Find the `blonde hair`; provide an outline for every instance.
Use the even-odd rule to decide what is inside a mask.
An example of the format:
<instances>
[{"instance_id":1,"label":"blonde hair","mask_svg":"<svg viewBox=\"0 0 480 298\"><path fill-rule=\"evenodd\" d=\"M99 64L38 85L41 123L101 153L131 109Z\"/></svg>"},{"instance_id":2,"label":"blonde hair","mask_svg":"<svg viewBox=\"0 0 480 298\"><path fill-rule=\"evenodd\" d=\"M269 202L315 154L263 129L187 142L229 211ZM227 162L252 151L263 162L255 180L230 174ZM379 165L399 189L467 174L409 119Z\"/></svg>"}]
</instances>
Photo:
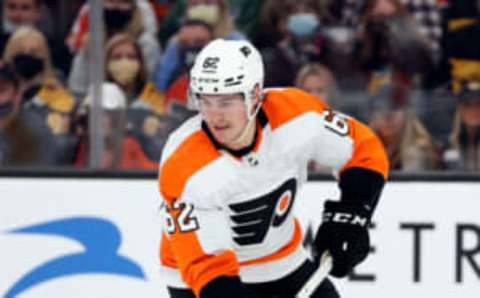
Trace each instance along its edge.
<instances>
[{"instance_id":1,"label":"blonde hair","mask_svg":"<svg viewBox=\"0 0 480 298\"><path fill-rule=\"evenodd\" d=\"M430 135L425 127L414 113L405 109L404 108L405 118L404 125L399 139L398 148L390 157L391 168L400 163L403 168L409 159L409 153L416 149L422 155L417 158L422 158L421 163L424 167L424 169L434 169L439 167L439 158L437 150Z\"/></svg>"},{"instance_id":2,"label":"blonde hair","mask_svg":"<svg viewBox=\"0 0 480 298\"><path fill-rule=\"evenodd\" d=\"M326 78L331 82L333 82L334 78L332 73L327 67L322 64L316 63L309 63L307 64L306 64L299 70L296 78L295 85L298 86L302 85L307 77L311 75L316 75L321 77Z\"/></svg>"},{"instance_id":3,"label":"blonde hair","mask_svg":"<svg viewBox=\"0 0 480 298\"><path fill-rule=\"evenodd\" d=\"M44 70L42 74L42 79L44 80L48 79L55 80L55 76L54 71L51 60L50 49L46 39L44 35L38 30L33 27L29 26L23 26L14 32L12 36L9 38L4 51L3 60L11 65L14 57L18 54L22 52L22 45L25 40L33 40L39 47L38 51L35 52L35 56L43 60L44 65Z\"/></svg>"},{"instance_id":4,"label":"blonde hair","mask_svg":"<svg viewBox=\"0 0 480 298\"><path fill-rule=\"evenodd\" d=\"M462 124L461 115L461 110L465 108L459 105L455 111L455 113L453 121L452 130L449 136L449 141L453 148L458 149L460 149L460 145L459 138Z\"/></svg>"},{"instance_id":5,"label":"blonde hair","mask_svg":"<svg viewBox=\"0 0 480 298\"><path fill-rule=\"evenodd\" d=\"M304 84L306 79L310 76L317 76L326 79L328 82L327 87L328 85L328 93L330 99L335 99L337 91L336 81L333 74L328 67L322 64L316 63L308 63L303 66L298 72L295 81L295 86L302 88L303 84Z\"/></svg>"}]
</instances>

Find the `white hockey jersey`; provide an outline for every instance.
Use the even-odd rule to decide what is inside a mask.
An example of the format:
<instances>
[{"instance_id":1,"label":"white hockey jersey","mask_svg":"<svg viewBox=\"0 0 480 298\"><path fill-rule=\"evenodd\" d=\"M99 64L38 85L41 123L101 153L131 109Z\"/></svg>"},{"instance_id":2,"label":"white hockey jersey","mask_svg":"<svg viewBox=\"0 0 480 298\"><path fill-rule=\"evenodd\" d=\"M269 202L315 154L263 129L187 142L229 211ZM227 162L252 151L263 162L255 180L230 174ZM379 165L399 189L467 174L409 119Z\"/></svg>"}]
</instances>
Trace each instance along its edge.
<instances>
[{"instance_id":1,"label":"white hockey jersey","mask_svg":"<svg viewBox=\"0 0 480 298\"><path fill-rule=\"evenodd\" d=\"M190 119L171 135L163 151L159 174L159 190L165 203L163 208L164 224L160 255L164 278L170 286L180 288L191 288L197 295L208 282L221 275L232 276L239 275L244 283L266 282L282 278L300 266L308 258L302 247L302 234L300 226L292 211L298 191L307 178L307 167L310 160L339 172L352 167L366 168L381 173L385 178L388 171L388 163L383 147L378 139L368 127L353 119L329 110L326 104L297 88L268 90L257 119L259 123L254 148L241 157L233 155L216 144L199 116Z\"/></svg>"}]
</instances>

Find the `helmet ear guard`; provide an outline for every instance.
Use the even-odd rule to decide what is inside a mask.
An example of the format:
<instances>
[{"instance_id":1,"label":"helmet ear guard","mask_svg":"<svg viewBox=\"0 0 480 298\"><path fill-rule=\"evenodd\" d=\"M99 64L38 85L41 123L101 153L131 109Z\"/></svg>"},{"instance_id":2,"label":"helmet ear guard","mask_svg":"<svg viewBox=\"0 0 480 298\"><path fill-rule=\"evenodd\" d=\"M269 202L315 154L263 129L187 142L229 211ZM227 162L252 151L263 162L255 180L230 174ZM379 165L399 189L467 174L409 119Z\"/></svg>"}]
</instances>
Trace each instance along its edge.
<instances>
[{"instance_id":1,"label":"helmet ear guard","mask_svg":"<svg viewBox=\"0 0 480 298\"><path fill-rule=\"evenodd\" d=\"M198 109L198 94L229 94L240 93L244 95L248 119L253 119L258 111L259 107L255 108L255 112L251 113L253 100L257 86L262 90L264 77L264 67L261 55L255 47L250 43L246 41L229 41L221 39L217 39L208 44L198 55L192 68L190 74L190 81L188 99L188 106L192 108Z\"/></svg>"}]
</instances>

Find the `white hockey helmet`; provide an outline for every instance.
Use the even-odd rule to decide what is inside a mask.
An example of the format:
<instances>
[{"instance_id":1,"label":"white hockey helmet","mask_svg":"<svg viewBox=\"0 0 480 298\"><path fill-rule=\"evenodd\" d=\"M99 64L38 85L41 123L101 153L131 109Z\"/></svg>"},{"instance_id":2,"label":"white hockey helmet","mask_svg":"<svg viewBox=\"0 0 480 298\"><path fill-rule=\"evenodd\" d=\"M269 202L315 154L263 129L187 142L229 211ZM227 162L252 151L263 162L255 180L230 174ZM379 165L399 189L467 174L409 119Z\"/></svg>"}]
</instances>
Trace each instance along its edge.
<instances>
[{"instance_id":1,"label":"white hockey helmet","mask_svg":"<svg viewBox=\"0 0 480 298\"><path fill-rule=\"evenodd\" d=\"M254 117L257 110L252 113L252 101L254 88L258 85L262 91L264 79L264 66L262 58L259 52L252 44L247 41L239 41L216 39L208 44L198 55L192 68L190 74L189 97L196 105L198 100L198 94L222 94L243 93L247 110L247 117L250 119Z\"/></svg>"}]
</instances>

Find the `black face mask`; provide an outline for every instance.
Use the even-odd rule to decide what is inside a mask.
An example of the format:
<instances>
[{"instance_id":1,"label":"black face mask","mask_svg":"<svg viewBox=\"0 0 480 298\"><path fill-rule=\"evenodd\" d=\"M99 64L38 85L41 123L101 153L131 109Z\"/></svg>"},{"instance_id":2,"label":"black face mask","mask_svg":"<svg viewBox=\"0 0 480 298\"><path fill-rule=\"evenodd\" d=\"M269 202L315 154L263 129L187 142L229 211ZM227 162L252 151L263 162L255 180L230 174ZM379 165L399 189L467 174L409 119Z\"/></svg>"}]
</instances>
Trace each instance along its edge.
<instances>
[{"instance_id":1,"label":"black face mask","mask_svg":"<svg viewBox=\"0 0 480 298\"><path fill-rule=\"evenodd\" d=\"M180 52L180 58L184 66L188 68L192 67L194 63L196 58L201 50L204 46L189 46L187 47L183 47Z\"/></svg>"},{"instance_id":2,"label":"black face mask","mask_svg":"<svg viewBox=\"0 0 480 298\"><path fill-rule=\"evenodd\" d=\"M108 9L104 9L104 19L107 29L112 30L120 30L125 28L127 24L131 21L133 15L133 11L131 10L124 10Z\"/></svg>"},{"instance_id":3,"label":"black face mask","mask_svg":"<svg viewBox=\"0 0 480 298\"><path fill-rule=\"evenodd\" d=\"M12 113L14 109L14 105L12 101L11 101L0 105L0 118L3 118L8 116Z\"/></svg>"},{"instance_id":4,"label":"black face mask","mask_svg":"<svg viewBox=\"0 0 480 298\"><path fill-rule=\"evenodd\" d=\"M44 70L44 64L43 60L35 56L26 54L19 54L13 57L14 68L19 76L25 79L31 79L33 78Z\"/></svg>"}]
</instances>

